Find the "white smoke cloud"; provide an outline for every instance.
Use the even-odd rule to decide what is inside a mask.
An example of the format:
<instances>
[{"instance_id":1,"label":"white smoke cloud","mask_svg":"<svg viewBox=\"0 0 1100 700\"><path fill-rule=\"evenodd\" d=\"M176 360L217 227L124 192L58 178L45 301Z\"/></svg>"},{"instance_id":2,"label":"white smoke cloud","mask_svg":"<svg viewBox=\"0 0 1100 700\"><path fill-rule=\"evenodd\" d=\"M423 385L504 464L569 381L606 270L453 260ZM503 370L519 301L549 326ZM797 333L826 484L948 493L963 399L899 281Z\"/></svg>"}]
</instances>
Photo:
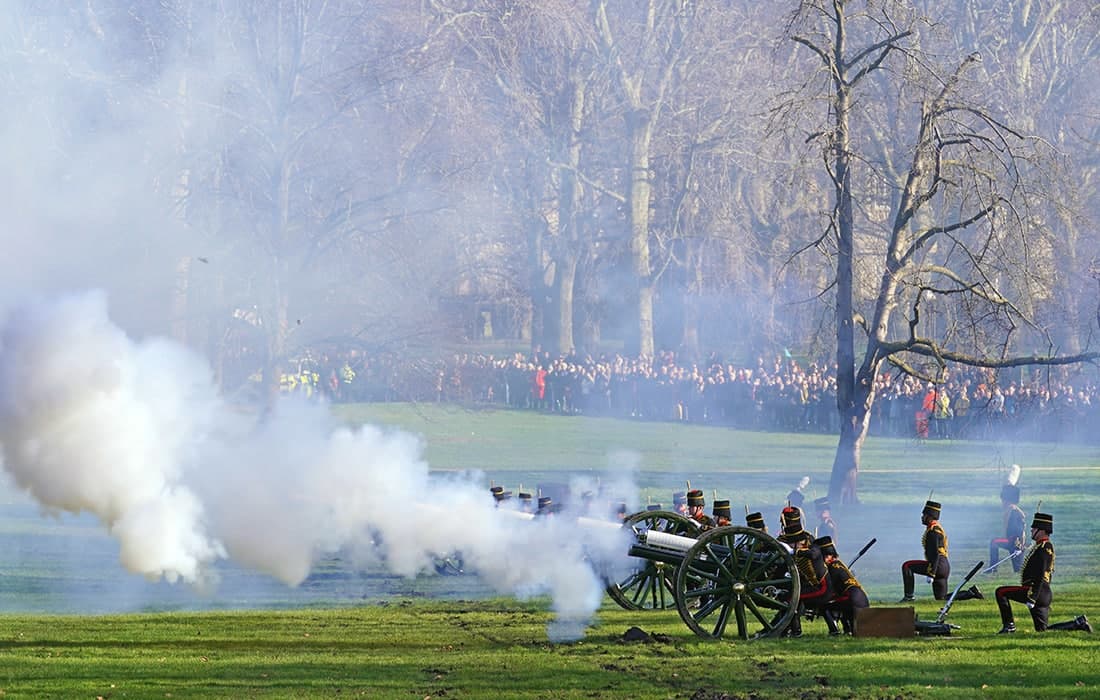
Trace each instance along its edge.
<instances>
[{"instance_id":1,"label":"white smoke cloud","mask_svg":"<svg viewBox=\"0 0 1100 700\"><path fill-rule=\"evenodd\" d=\"M602 598L602 584L593 567L623 558L627 545L620 527L594 521L579 527L577 518L566 515L531 521L528 515L497 509L483 485L471 478L432 478L415 435L371 426L338 426L324 406L287 400L259 424L220 402L209 369L199 357L169 341L134 342L109 320L105 294L89 293L18 307L0 327L0 440L4 469L47 511L95 514L120 544L120 560L127 571L208 588L216 583L216 561L226 558L295 586L305 580L318 557L335 551L373 548L389 570L409 577L431 569L433 557L461 551L467 565L500 592L524 596L551 594L557 617L549 633L557 639L580 635ZM635 489L625 481L616 485L632 496Z\"/></svg>"}]
</instances>

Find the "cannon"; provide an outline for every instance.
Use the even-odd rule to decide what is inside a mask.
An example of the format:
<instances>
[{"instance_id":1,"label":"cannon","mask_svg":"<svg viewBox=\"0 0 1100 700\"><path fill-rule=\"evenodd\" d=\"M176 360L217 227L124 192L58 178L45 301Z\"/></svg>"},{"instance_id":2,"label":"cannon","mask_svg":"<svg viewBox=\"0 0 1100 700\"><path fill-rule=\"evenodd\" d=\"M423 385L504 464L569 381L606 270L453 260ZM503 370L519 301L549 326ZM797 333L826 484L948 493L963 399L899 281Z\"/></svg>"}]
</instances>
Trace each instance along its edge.
<instances>
[{"instance_id":1,"label":"cannon","mask_svg":"<svg viewBox=\"0 0 1100 700\"><path fill-rule=\"evenodd\" d=\"M650 559L641 558L630 572L619 581L608 581L606 588L608 595L623 608L629 610L661 610L673 607L675 603L674 587L676 565L668 563L661 558ZM649 532L659 532L693 538L701 529L697 522L679 513L666 511L644 511L627 516L622 526L630 530L636 539Z\"/></svg>"},{"instance_id":2,"label":"cannon","mask_svg":"<svg viewBox=\"0 0 1100 700\"><path fill-rule=\"evenodd\" d=\"M653 511L629 516L623 525L633 531L634 539L628 554L639 562L621 581L608 583L607 590L613 599L627 609L664 609L674 602L681 618L692 631L704 638L720 639L735 626L737 635L742 639L779 636L798 613L799 578L793 557L787 547L763 531L739 526L719 527L699 533L697 525L677 513Z\"/></svg>"}]
</instances>

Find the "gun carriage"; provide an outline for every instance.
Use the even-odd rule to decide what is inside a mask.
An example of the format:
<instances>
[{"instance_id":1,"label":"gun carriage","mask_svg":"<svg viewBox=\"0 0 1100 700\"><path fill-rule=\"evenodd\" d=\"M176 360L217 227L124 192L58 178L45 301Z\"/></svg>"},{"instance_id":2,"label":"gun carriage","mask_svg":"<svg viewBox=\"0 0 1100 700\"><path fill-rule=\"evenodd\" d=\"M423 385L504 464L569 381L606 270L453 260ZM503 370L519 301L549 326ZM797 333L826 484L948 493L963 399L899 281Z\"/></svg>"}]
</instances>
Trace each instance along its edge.
<instances>
[{"instance_id":1,"label":"gun carriage","mask_svg":"<svg viewBox=\"0 0 1100 700\"><path fill-rule=\"evenodd\" d=\"M674 603L684 623L702 638L720 638L733 630L742 639L777 636L783 632L798 612L799 578L793 557L785 545L761 530L736 526L720 527L700 532L698 525L678 513L651 511L630 515L623 524L633 532L634 540L628 555L638 560L629 575L607 585L608 594L624 608L634 610L666 609Z\"/></svg>"}]
</instances>

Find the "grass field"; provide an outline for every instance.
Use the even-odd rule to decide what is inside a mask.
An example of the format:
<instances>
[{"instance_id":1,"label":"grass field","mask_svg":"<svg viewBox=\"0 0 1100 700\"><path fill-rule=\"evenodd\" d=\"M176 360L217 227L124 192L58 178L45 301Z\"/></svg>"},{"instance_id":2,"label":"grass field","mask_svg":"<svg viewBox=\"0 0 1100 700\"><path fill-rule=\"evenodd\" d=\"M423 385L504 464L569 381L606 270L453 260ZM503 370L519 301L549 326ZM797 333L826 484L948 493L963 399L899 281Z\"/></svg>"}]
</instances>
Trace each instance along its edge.
<instances>
[{"instance_id":1,"label":"grass field","mask_svg":"<svg viewBox=\"0 0 1100 700\"><path fill-rule=\"evenodd\" d=\"M607 600L580 641L555 644L547 642L548 602L495 597L474 576L399 578L380 570L358 571L337 556L320 562L304 585L293 589L243 569L226 566L218 590L201 593L170 584L144 581L120 570L117 546L89 516L43 517L26 498L8 488L0 500L0 693L5 697L77 697L684 698L931 698L1100 697L1097 636L1078 633L1032 633L1024 609L1016 611L1020 634L996 636L999 623L991 588L1012 581L1011 568L977 579L989 599L958 603L949 618L962 628L950 637L877 640L827 637L821 622L808 622L802 639L708 642L695 637L674 612L627 612ZM345 421L382 423L423 435L426 461L437 471L479 470L481 477L514 488L581 477L633 484L636 502L663 501L686 482L766 513L770 521L800 476L811 475L810 496L822 494L832 458L833 438L504 412L474 412L438 406L378 405L339 408ZM900 594L899 562L919 554L919 509L931 488L942 503L956 571L987 557L986 542L999 528L997 493L1007 465L1021 463L1025 511L1041 498L1044 511L1055 513L1058 554L1052 621L1084 613L1100 621L1100 540L1092 525L1100 491L1100 454L1083 447L1009 443L910 442L871 439L864 453L860 506L839 511L841 553L848 556L872 535L880 539L856 568L875 605L891 604ZM918 615L933 618L939 606L918 583ZM652 635L652 642L624 643L622 634L633 625Z\"/></svg>"}]
</instances>

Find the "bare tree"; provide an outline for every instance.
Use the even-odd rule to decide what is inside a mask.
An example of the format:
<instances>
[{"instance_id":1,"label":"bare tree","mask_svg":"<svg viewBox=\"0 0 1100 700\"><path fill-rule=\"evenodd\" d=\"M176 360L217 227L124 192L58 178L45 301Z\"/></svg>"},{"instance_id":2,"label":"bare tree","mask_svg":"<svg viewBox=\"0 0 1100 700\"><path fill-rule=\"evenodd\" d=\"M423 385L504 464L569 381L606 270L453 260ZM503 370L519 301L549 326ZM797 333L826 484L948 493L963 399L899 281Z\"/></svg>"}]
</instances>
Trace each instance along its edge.
<instances>
[{"instance_id":1,"label":"bare tree","mask_svg":"<svg viewBox=\"0 0 1100 700\"><path fill-rule=\"evenodd\" d=\"M939 370L951 363L990 368L1077 363L1097 358L1095 351L1063 356L1022 330L1037 331L1028 321L1026 301L1039 281L1027 262L1033 248L1035 196L1043 193L1026 177L1042 171L1045 145L1017 130L970 97L975 93L967 81L982 58L975 52L938 70L934 36L925 20L902 3L805 0L791 20L790 37L809 51L819 69L813 84L826 94L831 123L807 141L819 144L834 198L826 232L811 245L833 256L836 274L831 292L835 307L838 407L842 421L829 492L835 502L856 502L861 448L866 437L877 376L884 362L933 381L943 380ZM961 320L950 335L920 321L932 296L953 305ZM876 80L897 101L885 109L867 94ZM888 139L875 136L901 124L907 126ZM891 171L882 164L897 163L896 178L887 177ZM889 214L878 218L872 213L885 205ZM895 313L904 315L904 323L894 323ZM891 109L896 120L885 122ZM911 114L904 105L918 105Z\"/></svg>"}]
</instances>

